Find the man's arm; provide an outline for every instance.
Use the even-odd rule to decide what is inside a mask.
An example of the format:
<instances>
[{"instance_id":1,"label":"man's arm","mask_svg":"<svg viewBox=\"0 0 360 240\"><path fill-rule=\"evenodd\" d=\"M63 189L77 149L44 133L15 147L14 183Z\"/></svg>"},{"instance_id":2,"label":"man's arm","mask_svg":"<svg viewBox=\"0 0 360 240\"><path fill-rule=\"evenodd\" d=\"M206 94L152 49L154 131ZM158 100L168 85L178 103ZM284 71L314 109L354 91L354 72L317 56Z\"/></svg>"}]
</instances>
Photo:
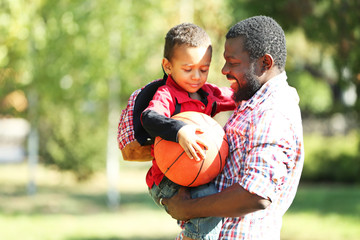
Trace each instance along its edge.
<instances>
[{"instance_id":1,"label":"man's arm","mask_svg":"<svg viewBox=\"0 0 360 240\"><path fill-rule=\"evenodd\" d=\"M180 189L177 195L169 199L163 199L162 203L166 206L168 212L173 218L186 221L193 218L214 216L221 217L239 217L252 212L265 209L272 202L269 200L261 197L255 194L252 194L243 188L239 184L235 184L219 193L200 198L191 199L185 187Z\"/></svg>"}]
</instances>

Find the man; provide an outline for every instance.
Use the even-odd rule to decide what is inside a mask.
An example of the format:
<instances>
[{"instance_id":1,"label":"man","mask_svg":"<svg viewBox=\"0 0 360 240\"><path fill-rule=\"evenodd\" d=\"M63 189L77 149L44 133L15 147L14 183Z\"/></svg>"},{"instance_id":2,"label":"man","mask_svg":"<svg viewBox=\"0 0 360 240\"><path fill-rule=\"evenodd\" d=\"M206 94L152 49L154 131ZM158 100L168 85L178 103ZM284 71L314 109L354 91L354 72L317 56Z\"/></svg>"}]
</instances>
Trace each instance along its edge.
<instances>
[{"instance_id":1,"label":"man","mask_svg":"<svg viewBox=\"0 0 360 240\"><path fill-rule=\"evenodd\" d=\"M163 203L173 218L185 221L192 218L214 216L223 217L223 224L219 239L280 239L280 233L282 218L294 199L302 171L304 156L301 116L298 104L299 100L296 90L288 85L285 71L286 53L285 35L282 29L271 17L257 16L242 21L234 25L226 35L224 57L226 61L222 71L230 82L234 92L234 98L239 105L224 127L229 143L230 153L223 171L215 180L220 193L205 197L194 199L190 198L186 188L181 188L178 194L170 199L163 199Z\"/></svg>"}]
</instances>

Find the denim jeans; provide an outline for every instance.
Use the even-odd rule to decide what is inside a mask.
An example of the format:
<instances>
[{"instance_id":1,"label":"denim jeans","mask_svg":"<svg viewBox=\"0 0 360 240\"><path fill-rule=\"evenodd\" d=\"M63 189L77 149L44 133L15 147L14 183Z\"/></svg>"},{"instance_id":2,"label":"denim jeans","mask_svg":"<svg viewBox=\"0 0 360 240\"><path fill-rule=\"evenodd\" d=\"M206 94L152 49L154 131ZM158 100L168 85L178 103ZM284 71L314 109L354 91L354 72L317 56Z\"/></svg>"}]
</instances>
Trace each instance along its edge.
<instances>
[{"instance_id":1,"label":"denim jeans","mask_svg":"<svg viewBox=\"0 0 360 240\"><path fill-rule=\"evenodd\" d=\"M191 219L185 223L185 227L183 232L185 236L193 239L210 240L217 240L221 229L222 223L222 218L216 217L208 217L204 218L199 218ZM158 187L155 183L149 191L151 196L156 204L160 207L164 209L166 207L159 203L159 198L170 198L176 194L181 186L175 183L164 177ZM218 192L213 182L207 184L196 187L189 188L190 192L191 198L196 198L205 196L213 194Z\"/></svg>"}]
</instances>

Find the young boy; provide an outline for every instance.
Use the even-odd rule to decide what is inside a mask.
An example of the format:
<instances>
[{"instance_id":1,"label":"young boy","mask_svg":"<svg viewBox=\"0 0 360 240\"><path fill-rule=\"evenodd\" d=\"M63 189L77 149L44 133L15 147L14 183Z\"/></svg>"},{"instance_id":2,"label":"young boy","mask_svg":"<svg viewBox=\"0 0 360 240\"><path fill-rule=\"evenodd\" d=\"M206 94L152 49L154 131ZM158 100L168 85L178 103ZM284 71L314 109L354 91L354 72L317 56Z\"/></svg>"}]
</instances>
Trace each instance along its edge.
<instances>
[{"instance_id":1,"label":"young boy","mask_svg":"<svg viewBox=\"0 0 360 240\"><path fill-rule=\"evenodd\" d=\"M232 98L233 91L228 88L219 88L212 84L206 83L212 55L212 50L210 38L203 29L196 25L188 23L184 23L176 26L169 30L165 38L164 57L162 61L162 65L165 72L168 76L166 84L158 89L149 105L143 112L141 118L143 126L148 133L153 137L159 136L167 140L177 142L183 147L187 155L197 161L205 157L205 155L199 144L206 146L206 142L203 142L196 134L200 129L192 125L187 125L183 122L169 118L178 112L191 111L197 111L212 116L221 111L227 111L235 109L235 104ZM159 206L164 207L161 202L162 198L167 198L173 196L178 190L180 186L170 181L159 169L155 159L153 159L153 163L147 174L146 179L150 194L154 200ZM218 235L221 227L221 218L211 217L205 218L192 219L185 223L185 229L182 233L184 239L218 239ZM196 198L216 193L217 191L212 182L198 187L190 188L191 197Z\"/></svg>"}]
</instances>

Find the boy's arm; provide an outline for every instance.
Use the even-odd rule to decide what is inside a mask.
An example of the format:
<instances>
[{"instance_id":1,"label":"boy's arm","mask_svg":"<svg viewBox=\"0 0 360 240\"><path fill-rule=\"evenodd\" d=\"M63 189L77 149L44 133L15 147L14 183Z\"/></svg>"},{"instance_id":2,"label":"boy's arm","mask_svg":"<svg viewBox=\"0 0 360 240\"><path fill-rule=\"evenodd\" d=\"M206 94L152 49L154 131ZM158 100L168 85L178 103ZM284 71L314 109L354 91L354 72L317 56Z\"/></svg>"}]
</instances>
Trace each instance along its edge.
<instances>
[{"instance_id":1,"label":"boy's arm","mask_svg":"<svg viewBox=\"0 0 360 240\"><path fill-rule=\"evenodd\" d=\"M144 128L152 137L156 137L159 136L164 139L170 141L177 142L177 136L178 132L182 127L186 125L187 124L183 122L178 120L172 119L160 114L153 110L146 110L142 113L141 118L142 124Z\"/></svg>"},{"instance_id":2,"label":"boy's arm","mask_svg":"<svg viewBox=\"0 0 360 240\"><path fill-rule=\"evenodd\" d=\"M176 102L166 87L160 87L153 97L153 100L149 104L148 108L144 110L141 116L141 121L144 128L153 138L159 136L162 138L169 141L178 142L187 154L189 158L194 158L198 160L205 158L205 153L200 145L207 147L207 146L196 133L203 132L198 127L184 123L183 121L172 119L169 117L174 113Z\"/></svg>"},{"instance_id":3,"label":"boy's arm","mask_svg":"<svg viewBox=\"0 0 360 240\"><path fill-rule=\"evenodd\" d=\"M201 132L200 128L194 125L189 125L180 120L172 119L160 114L153 110L145 110L142 114L141 119L144 129L153 137L159 136L164 139L169 141L178 142L184 150L190 159L194 158L198 161L205 158L205 153L199 144L207 148L207 144L195 133Z\"/></svg>"},{"instance_id":4,"label":"boy's arm","mask_svg":"<svg viewBox=\"0 0 360 240\"><path fill-rule=\"evenodd\" d=\"M159 136L163 139L176 142L178 130L186 124L181 121L175 120L170 118L175 110L175 100L171 94L171 93L166 85L159 88L154 95L148 106L142 113L141 118L141 122L145 130L153 137Z\"/></svg>"}]
</instances>

